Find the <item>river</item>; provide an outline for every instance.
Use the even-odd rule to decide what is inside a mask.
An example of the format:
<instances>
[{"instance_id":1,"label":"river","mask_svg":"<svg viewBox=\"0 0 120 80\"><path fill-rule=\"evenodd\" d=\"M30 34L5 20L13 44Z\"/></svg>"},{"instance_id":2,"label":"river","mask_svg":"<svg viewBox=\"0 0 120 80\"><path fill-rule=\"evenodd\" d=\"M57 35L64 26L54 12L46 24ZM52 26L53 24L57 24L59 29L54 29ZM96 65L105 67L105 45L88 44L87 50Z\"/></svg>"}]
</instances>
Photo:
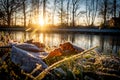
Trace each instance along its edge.
<instances>
[{"instance_id":1,"label":"river","mask_svg":"<svg viewBox=\"0 0 120 80\"><path fill-rule=\"evenodd\" d=\"M72 43L77 46L81 47L85 49L88 49L97 45L98 46L100 47L97 50L102 53L107 54L113 54L117 55L120 54L120 36L116 35L111 35L95 34L79 33L71 33L67 32L61 33L45 33L29 32L15 31L13 32L2 32L2 34L6 35L10 35L9 37L14 40L21 42L23 42L30 39L34 39L34 41L39 41L50 47L58 47L59 45L60 44L68 41Z\"/></svg>"}]
</instances>

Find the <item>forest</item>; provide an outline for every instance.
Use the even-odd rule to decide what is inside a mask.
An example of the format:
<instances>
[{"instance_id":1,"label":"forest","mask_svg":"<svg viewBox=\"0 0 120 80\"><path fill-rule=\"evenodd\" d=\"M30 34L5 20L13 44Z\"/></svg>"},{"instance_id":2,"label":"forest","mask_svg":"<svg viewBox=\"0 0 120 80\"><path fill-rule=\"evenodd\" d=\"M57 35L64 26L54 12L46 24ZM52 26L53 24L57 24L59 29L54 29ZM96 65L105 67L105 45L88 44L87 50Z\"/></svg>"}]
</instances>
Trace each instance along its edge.
<instances>
[{"instance_id":1,"label":"forest","mask_svg":"<svg viewBox=\"0 0 120 80\"><path fill-rule=\"evenodd\" d=\"M119 27L120 25L119 23L120 19L120 1L118 0L0 0L0 25L14 26L21 26L26 27L31 25L36 26L66 26L64 27L72 26L70 27L79 26L83 26L81 27L88 26L92 26L103 27L107 26L112 27Z\"/></svg>"}]
</instances>

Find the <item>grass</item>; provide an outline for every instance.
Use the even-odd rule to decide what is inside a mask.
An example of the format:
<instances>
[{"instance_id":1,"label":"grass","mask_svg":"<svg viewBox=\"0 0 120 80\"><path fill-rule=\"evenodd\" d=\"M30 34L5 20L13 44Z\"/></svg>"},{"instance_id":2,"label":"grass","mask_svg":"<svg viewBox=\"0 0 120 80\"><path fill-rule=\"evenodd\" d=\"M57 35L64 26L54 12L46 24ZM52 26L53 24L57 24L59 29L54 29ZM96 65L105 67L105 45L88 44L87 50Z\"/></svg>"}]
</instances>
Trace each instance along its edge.
<instances>
[{"instance_id":1,"label":"grass","mask_svg":"<svg viewBox=\"0 0 120 80\"><path fill-rule=\"evenodd\" d=\"M0 58L0 66L1 64L0 69L0 79L3 80L23 80L26 76L21 73L21 69L19 68L20 67L11 62L10 58L7 56L6 57L4 61Z\"/></svg>"},{"instance_id":2,"label":"grass","mask_svg":"<svg viewBox=\"0 0 120 80\"><path fill-rule=\"evenodd\" d=\"M36 77L32 75L37 69L38 68L40 68L40 66L34 69L34 71L30 73L26 73L19 68L19 65L15 65L15 64L11 62L10 57L10 50L9 53L3 56L5 56L4 61L3 58L0 58L0 79L3 80L34 80L32 79L39 80L71 80L87 80L91 79L100 80L107 80L108 77L111 78L112 77L118 80L120 79L119 77L120 75L115 73L113 74L109 73L110 70L120 70L119 67L114 67L110 66L112 65L109 58L113 59L112 61L114 62L113 60L117 60L118 59L107 55L102 55L100 56L95 53L96 52L91 51L85 52L87 51L80 53L82 54L78 54L67 57L62 56L56 59L54 58L52 59L56 62L54 63L51 59L48 64L50 66L43 71L37 76ZM109 66L106 67L104 64L106 62L104 61L108 59L108 61L105 61L107 62ZM95 63L94 61L90 61L92 57L93 58L95 59ZM119 64L117 65L120 66ZM100 79L97 78L99 77Z\"/></svg>"},{"instance_id":3,"label":"grass","mask_svg":"<svg viewBox=\"0 0 120 80\"><path fill-rule=\"evenodd\" d=\"M95 47L93 48L92 48L88 50L84 51L80 54L77 54L72 56L68 58L64 58L64 59L57 62L53 64L40 73L35 79L37 80L39 79L42 80L40 79L44 78L45 75L51 70L59 66L65 62L69 62L71 60L75 60L83 56L81 55L84 54L94 49L95 48L97 48Z\"/></svg>"},{"instance_id":4,"label":"grass","mask_svg":"<svg viewBox=\"0 0 120 80\"><path fill-rule=\"evenodd\" d=\"M71 80L69 79L76 80L87 80L91 79L100 80L108 80L105 78L111 77L109 78L113 77L117 79L115 80L119 80L120 75L116 73L110 73L108 72L112 70L115 71L120 71L119 64L118 64L113 60L117 60L117 58L115 58L110 55L99 55L95 53L97 52L91 51L95 48L92 48L92 49L85 51L79 54L68 56L54 57L50 59L45 59L46 64L49 66L49 67L44 70L37 76L33 76L34 72L36 71L40 68L39 64L31 73L26 73L22 70L20 69L19 65L15 65L15 64L11 62L10 57L10 49L0 49L1 50L0 54L2 54L2 57L0 59L0 79L5 80L39 80ZM97 78L100 77L100 79ZM97 73L99 72L100 74ZM105 64L106 63L108 64ZM92 74L94 75L91 75Z\"/></svg>"}]
</instances>

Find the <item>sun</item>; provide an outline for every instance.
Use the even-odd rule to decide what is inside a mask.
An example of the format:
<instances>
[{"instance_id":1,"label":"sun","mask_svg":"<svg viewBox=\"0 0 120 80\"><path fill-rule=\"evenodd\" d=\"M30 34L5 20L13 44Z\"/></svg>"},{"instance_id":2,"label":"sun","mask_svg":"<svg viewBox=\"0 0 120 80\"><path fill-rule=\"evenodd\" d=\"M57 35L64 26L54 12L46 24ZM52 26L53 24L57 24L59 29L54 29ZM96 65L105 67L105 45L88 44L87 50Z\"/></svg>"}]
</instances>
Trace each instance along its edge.
<instances>
[{"instance_id":1,"label":"sun","mask_svg":"<svg viewBox=\"0 0 120 80\"><path fill-rule=\"evenodd\" d=\"M44 26L44 20L41 18L39 18L39 22L41 28L42 27Z\"/></svg>"}]
</instances>

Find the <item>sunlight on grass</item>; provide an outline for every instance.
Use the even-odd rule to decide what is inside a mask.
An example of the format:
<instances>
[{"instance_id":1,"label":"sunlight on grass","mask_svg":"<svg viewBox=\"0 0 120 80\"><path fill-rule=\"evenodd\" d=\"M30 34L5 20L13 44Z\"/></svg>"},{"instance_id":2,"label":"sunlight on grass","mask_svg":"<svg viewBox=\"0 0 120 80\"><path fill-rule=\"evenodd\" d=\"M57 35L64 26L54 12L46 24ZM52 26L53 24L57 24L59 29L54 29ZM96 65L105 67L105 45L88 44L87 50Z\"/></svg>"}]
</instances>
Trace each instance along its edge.
<instances>
[{"instance_id":1,"label":"sunlight on grass","mask_svg":"<svg viewBox=\"0 0 120 80\"><path fill-rule=\"evenodd\" d=\"M40 73L35 79L35 80L39 80L38 79L40 80L43 79L48 72L53 69L59 66L65 62L69 62L68 61L77 59L83 56L80 55L84 55L83 54L88 52L98 47L99 46L97 46L92 48L88 50L86 50L84 51L79 54L77 54L68 58L64 58L64 59L57 62L53 64Z\"/></svg>"},{"instance_id":2,"label":"sunlight on grass","mask_svg":"<svg viewBox=\"0 0 120 80\"><path fill-rule=\"evenodd\" d=\"M19 65L16 65L12 62L11 61L9 57L10 53L9 53L4 62L0 57L0 71L2 71L2 73L0 73L0 79L4 74L4 76L3 80L9 80L7 79L16 80L88 80L92 79L96 80L100 79L101 80L108 80L116 78L114 79L116 80L120 80L119 78L119 74L113 71L119 71L119 65L120 67L119 60L119 59L120 58L109 55L98 55L93 49L97 48L98 47L93 47L93 48L86 50L78 54L73 55L69 56L58 56L63 58L61 58L56 59L54 57L53 60L55 59L57 61L54 64L53 61L51 61L49 63L45 63L48 64L52 63L52 64L47 66L50 66L44 70L36 75L33 74L38 71L41 67L43 65L36 64L36 68L32 71L33 72L27 73L22 70L21 70ZM110 73L107 71L112 71L115 73ZM48 59L47 59L48 61L50 60Z\"/></svg>"}]
</instances>

